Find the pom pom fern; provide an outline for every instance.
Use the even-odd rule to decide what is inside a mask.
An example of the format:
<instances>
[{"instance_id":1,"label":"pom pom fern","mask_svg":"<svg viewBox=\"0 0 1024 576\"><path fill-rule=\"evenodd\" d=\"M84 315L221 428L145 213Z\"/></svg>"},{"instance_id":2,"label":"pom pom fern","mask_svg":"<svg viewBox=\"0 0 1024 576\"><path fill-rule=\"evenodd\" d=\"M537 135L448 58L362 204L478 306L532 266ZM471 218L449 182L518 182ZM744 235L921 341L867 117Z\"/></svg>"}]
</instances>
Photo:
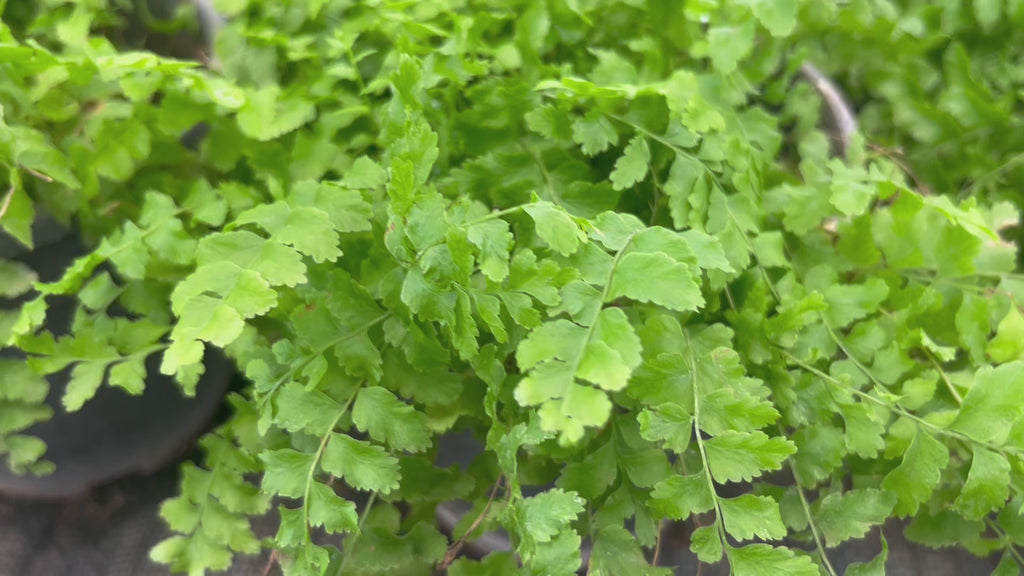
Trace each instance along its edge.
<instances>
[{"instance_id":1,"label":"pom pom fern","mask_svg":"<svg viewBox=\"0 0 1024 576\"><path fill-rule=\"evenodd\" d=\"M854 136L845 159L831 158L814 91L794 81L801 55L823 44L815 28L830 17L858 27L854 8L786 1L718 3L443 0L438 2L218 1L227 21L217 40L217 72L140 52L120 52L97 34L116 14L76 3L2 29L3 83L17 97L5 106L1 152L9 184L0 226L28 244L33 202L61 206L81 220L97 247L0 324L2 339L31 353L28 366L88 365L90 351L110 349L108 307L90 305L82 288L107 277L130 326L155 330L161 371L194 393L205 348L223 348L252 384L232 399L233 417L203 440L204 460L185 467L180 493L160 510L176 534L153 550L152 557L190 575L228 568L233 555L260 550L248 520L276 505L280 529L261 544L275 549L286 574L424 574L437 564L455 574L571 575L582 566L581 542L591 541L590 574L668 574L654 563L663 523L710 512L711 521L694 532L691 548L703 562L727 562L733 574L835 574L829 550L891 517L911 517L918 534L951 534L975 553L1002 551L1007 574L1020 563L1024 327L1014 248L999 237L1016 212L1006 204L922 194L896 156L872 153ZM32 468L43 449L24 433L42 400L30 369L4 371L0 446L13 466ZM81 355L61 360L40 327L50 298L76 294L82 302L71 338ZM436 467L438 440L451 431L469 431L487 447L468 469ZM455 557L466 531L501 526L514 548L479 561ZM69 408L87 402L97 386L118 385L119 367L141 351L113 347L115 357L86 384L69 389ZM464 498L475 507L450 540L434 525L437 504ZM177 138L200 121L210 128L196 153L182 147Z\"/></svg>"}]
</instances>

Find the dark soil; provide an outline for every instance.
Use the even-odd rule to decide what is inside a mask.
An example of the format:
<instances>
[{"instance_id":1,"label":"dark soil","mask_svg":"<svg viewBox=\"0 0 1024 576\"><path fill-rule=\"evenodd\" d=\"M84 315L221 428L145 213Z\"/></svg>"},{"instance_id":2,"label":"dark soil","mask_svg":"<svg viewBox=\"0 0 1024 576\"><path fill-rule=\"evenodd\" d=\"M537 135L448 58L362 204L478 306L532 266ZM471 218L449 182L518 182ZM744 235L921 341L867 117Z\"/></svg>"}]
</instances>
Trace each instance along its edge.
<instances>
[{"instance_id":1,"label":"dark soil","mask_svg":"<svg viewBox=\"0 0 1024 576\"><path fill-rule=\"evenodd\" d=\"M148 553L153 546L171 534L158 515L158 508L163 500L175 494L178 481L177 464L148 477L128 478L95 490L81 498L63 501L31 501L0 497L0 576L166 576L171 574L168 569L149 560ZM260 556L238 556L229 576L279 575L270 562L269 551ZM276 528L274 517L253 524L259 536L270 536Z\"/></svg>"}]
</instances>

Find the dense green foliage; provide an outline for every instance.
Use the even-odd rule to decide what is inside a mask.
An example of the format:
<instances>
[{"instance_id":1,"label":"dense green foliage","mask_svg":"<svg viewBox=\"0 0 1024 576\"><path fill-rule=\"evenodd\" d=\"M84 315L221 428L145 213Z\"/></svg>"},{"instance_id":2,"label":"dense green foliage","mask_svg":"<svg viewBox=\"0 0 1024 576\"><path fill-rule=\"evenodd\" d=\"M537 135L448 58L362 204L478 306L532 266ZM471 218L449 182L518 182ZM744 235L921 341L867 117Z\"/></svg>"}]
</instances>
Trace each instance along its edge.
<instances>
[{"instance_id":1,"label":"dense green foliage","mask_svg":"<svg viewBox=\"0 0 1024 576\"><path fill-rule=\"evenodd\" d=\"M2 200L0 227L29 246L35 207L77 222L96 248L52 284L35 283L18 265L0 262L0 294L37 293L21 310L0 316L0 337L31 356L0 365L0 450L14 468L46 473L43 444L23 430L49 415L42 376L73 366L64 408L77 410L103 385L141 393L149 355L192 393L208 346L224 349L251 380L228 422L204 439L205 461L185 466L180 494L161 508L175 535L153 550L153 558L191 575L226 568L235 554L260 550L247 519L277 505L281 528L263 544L277 549L287 574L427 574L440 562L454 574L571 574L580 567L582 539L593 542L590 574L667 574L649 563L663 521L714 513L693 535L692 549L704 562L728 561L733 574L834 574L828 550L893 517L913 517L907 535L930 545L960 545L977 554L1002 553L1001 573L1017 573L1024 543L1024 279L1014 274L1017 250L999 235L1017 219L1006 184L1020 181L1021 66L1009 64L1024 14L1021 2L845 2L669 0L219 1L230 22L218 37L214 70L121 47L116 33L122 13L102 2L47 0L38 11L8 5L0 40ZM816 94L794 76L808 54L843 79L862 106L865 135L841 158L831 158ZM468 499L485 528L505 527L518 553L451 562L433 516L438 502ZM450 431L472 431L487 449L467 471L433 465L439 439ZM68 294L81 301L71 334L57 339L41 328L49 297ZM180 144L181 134L200 121L210 129L195 152ZM880 574L884 555L847 573ZM550 486L526 497L523 486Z\"/></svg>"},{"instance_id":2,"label":"dense green foliage","mask_svg":"<svg viewBox=\"0 0 1024 576\"><path fill-rule=\"evenodd\" d=\"M1019 64L1024 33L1024 2L996 0L936 2L906 0L896 5L873 10L853 9L845 19L806 19L801 31L807 35L806 49L809 56L829 70L858 102L860 120L874 145L873 151L900 159L922 189L961 199L979 195L1019 202L1024 176L1021 151L1024 147L1024 110L1021 105L1024 71Z\"/></svg>"}]
</instances>

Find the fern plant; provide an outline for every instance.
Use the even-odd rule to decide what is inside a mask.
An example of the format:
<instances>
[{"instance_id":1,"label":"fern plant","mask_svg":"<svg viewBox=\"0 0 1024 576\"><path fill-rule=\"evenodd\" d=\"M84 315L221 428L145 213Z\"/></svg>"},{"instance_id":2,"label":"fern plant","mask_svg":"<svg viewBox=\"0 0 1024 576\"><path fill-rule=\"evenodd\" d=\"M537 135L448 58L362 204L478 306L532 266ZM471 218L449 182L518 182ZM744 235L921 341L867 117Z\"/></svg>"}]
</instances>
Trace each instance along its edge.
<instances>
[{"instance_id":1,"label":"fern plant","mask_svg":"<svg viewBox=\"0 0 1024 576\"><path fill-rule=\"evenodd\" d=\"M867 153L860 138L843 158L831 158L814 94L792 83L817 22L856 20L855 6L795 2L539 1L444 0L439 2L226 0L216 3L229 22L217 38L218 71L114 47L96 5L61 2L2 30L5 84L22 99L4 110L6 203L25 207L83 182L78 217L94 223L95 249L3 323L0 336L29 355L26 366L4 370L0 445L13 466L44 472L43 447L26 433L42 400L39 375L73 366L64 405L73 411L104 385L140 389L142 359L158 353L161 369L193 394L206 348L223 348L250 380L229 421L203 439L204 461L184 466L180 492L160 509L175 535L152 550L152 558L191 575L227 569L234 555L272 546L286 574L557 574L575 574L588 539L590 574L668 574L658 561L663 523L711 513L690 543L701 562L727 562L732 574L836 574L829 551L893 517L912 518L907 533L935 545L958 544L979 555L1001 552L1000 574L1021 566L1024 340L1015 250L999 233L1017 220L1014 207L921 193L896 158ZM468 469L435 465L440 440L452 432L473 433L486 447ZM496 526L508 531L514 548L479 561L457 556L463 541ZM50 297L76 294L80 303L71 334L57 338L41 329ZM434 508L457 498L474 505L450 539L435 527ZM280 528L260 541L248 523L273 505ZM179 136L200 121L209 131L195 153L180 145ZM851 571L882 574L886 552ZM0 224L16 232L24 213L5 211ZM38 134L28 155L18 130ZM72 110L55 117L43 101Z\"/></svg>"}]
</instances>

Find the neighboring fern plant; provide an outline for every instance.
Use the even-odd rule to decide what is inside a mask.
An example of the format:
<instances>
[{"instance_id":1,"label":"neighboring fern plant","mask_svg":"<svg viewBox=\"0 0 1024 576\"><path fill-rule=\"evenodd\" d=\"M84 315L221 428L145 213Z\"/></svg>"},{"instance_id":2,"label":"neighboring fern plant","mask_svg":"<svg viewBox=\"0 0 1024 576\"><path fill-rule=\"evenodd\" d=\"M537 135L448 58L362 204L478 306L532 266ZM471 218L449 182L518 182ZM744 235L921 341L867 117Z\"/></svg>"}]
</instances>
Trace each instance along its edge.
<instances>
[{"instance_id":1,"label":"neighboring fern plant","mask_svg":"<svg viewBox=\"0 0 1024 576\"><path fill-rule=\"evenodd\" d=\"M860 121L873 140L872 152L892 156L911 170L919 188L964 199L973 196L1010 200L1020 206L1024 180L1024 110L1021 87L1024 82L1024 69L1019 64L1024 43L1024 3L1017 0L978 0L951 2L944 7L927 0L902 0L887 9L859 10L856 19L806 18L799 32L807 37L806 50L850 89L850 95L858 101Z\"/></svg>"},{"instance_id":2,"label":"neighboring fern plant","mask_svg":"<svg viewBox=\"0 0 1024 576\"><path fill-rule=\"evenodd\" d=\"M222 0L218 5L230 22L217 38L218 71L115 47L118 11L52 0L39 13L22 13L0 32L0 81L6 88L0 155L8 183L0 226L28 244L33 202L55 206L82 222L96 248L0 325L0 337L31 356L0 380L0 448L14 467L46 472L42 445L23 431L45 414L43 375L73 366L64 406L74 411L104 385L142 391L146 357L159 353L162 369L193 394L207 347L223 348L252 383L232 399L233 416L201 441L205 459L185 466L180 492L160 509L175 535L152 550L152 558L191 575L226 569L235 555L273 546L286 574L428 574L436 565L455 574L571 575L582 565L581 542L591 541L590 574L668 574L671 568L651 566L664 521L711 518L693 533L691 548L703 562L727 561L733 574L835 574L829 550L894 517L909 517L913 539L1002 555L1000 574L1020 569L1024 521L1024 283L1014 274L1016 249L999 236L1016 218L1014 207L921 193L892 155L868 154L859 140L844 158L832 158L813 95L793 81L814 27L825 21L852 22L873 5L766 0L754 2L440 0L435 2ZM503 526L515 548L478 561L459 557L434 522L436 505L458 498L474 504L454 535ZM434 465L440 439L452 431L474 433L487 447L467 469ZM41 329L49 297L76 294L80 303L71 334L57 338ZM267 511L274 500L280 529L260 543L248 520ZM177 139L198 122L209 129L195 153ZM854 571L881 573L883 554Z\"/></svg>"}]
</instances>

